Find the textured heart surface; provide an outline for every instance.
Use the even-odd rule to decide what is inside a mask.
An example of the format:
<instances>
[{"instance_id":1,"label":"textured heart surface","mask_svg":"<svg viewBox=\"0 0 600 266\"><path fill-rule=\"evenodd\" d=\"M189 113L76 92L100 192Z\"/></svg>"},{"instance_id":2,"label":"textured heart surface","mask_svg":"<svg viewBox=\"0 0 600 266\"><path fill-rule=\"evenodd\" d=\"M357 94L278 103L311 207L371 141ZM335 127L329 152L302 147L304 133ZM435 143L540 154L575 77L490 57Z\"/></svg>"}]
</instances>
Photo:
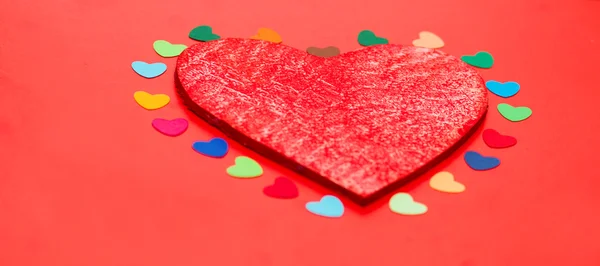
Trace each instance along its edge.
<instances>
[{"instance_id":1,"label":"textured heart surface","mask_svg":"<svg viewBox=\"0 0 600 266\"><path fill-rule=\"evenodd\" d=\"M487 111L487 95L483 80L474 68L443 52L426 48L396 45L377 45L329 58L321 58L291 47L266 41L246 39L222 39L191 46L179 56L176 69L176 79L178 90L186 105L196 114L235 140L276 162L332 188L337 188L359 204L366 204L414 178L446 156L469 135Z\"/></svg>"}]
</instances>

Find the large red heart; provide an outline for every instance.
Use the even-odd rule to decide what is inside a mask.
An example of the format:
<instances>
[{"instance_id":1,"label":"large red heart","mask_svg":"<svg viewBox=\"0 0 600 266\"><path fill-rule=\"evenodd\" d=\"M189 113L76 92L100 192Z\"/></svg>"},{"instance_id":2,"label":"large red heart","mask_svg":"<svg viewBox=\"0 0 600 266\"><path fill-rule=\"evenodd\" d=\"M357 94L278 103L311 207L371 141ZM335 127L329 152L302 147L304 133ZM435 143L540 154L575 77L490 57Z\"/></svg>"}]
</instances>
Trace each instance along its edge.
<instances>
[{"instance_id":1,"label":"large red heart","mask_svg":"<svg viewBox=\"0 0 600 266\"><path fill-rule=\"evenodd\" d=\"M446 155L472 132L487 110L487 96L483 80L474 69L454 57L437 50L397 45L382 45L369 47L330 58L320 58L287 46L258 40L240 39L223 39L191 46L180 55L177 62L176 77L180 94L191 110L235 140L263 155L303 175L339 188L359 204L366 204L417 175Z\"/></svg>"}]
</instances>

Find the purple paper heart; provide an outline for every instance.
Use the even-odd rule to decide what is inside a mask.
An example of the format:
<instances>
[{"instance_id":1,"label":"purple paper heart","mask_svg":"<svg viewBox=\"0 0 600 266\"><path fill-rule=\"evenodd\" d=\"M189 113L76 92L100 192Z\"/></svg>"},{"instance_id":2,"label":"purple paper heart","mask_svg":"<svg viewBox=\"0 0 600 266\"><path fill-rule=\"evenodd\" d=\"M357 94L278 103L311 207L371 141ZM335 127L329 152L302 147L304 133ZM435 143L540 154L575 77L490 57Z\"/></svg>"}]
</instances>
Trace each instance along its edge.
<instances>
[{"instance_id":1,"label":"purple paper heart","mask_svg":"<svg viewBox=\"0 0 600 266\"><path fill-rule=\"evenodd\" d=\"M188 127L188 121L183 118L178 118L171 120L164 119L160 118L157 118L152 121L152 126L159 132L168 136L176 136L180 135L186 131Z\"/></svg>"}]
</instances>

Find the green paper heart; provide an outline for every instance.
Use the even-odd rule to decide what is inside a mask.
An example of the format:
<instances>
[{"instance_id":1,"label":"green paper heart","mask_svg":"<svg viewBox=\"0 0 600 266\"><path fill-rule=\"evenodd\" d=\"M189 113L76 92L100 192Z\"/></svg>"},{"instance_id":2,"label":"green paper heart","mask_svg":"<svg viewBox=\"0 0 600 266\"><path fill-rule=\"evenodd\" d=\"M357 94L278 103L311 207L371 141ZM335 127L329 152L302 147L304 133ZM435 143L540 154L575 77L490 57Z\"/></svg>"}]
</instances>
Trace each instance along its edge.
<instances>
[{"instance_id":1,"label":"green paper heart","mask_svg":"<svg viewBox=\"0 0 600 266\"><path fill-rule=\"evenodd\" d=\"M470 55L465 55L461 57L461 60L470 65L481 68L491 68L494 62L494 60L491 54L487 52L483 51L484 52L479 52L472 56Z\"/></svg>"},{"instance_id":2,"label":"green paper heart","mask_svg":"<svg viewBox=\"0 0 600 266\"><path fill-rule=\"evenodd\" d=\"M212 28L209 26L204 26L206 25L202 26L199 26L190 31L189 36L192 39L200 41L205 41L203 42L210 41L220 39L220 36L212 33Z\"/></svg>"},{"instance_id":3,"label":"green paper heart","mask_svg":"<svg viewBox=\"0 0 600 266\"><path fill-rule=\"evenodd\" d=\"M389 203L389 207L392 212L404 215L420 215L426 213L428 209L426 205L420 203L413 200L412 196L407 193L397 193L390 199Z\"/></svg>"},{"instance_id":4,"label":"green paper heart","mask_svg":"<svg viewBox=\"0 0 600 266\"><path fill-rule=\"evenodd\" d=\"M173 57L178 56L181 52L187 48L187 46L183 44L172 44L169 42L165 40L158 40L154 42L153 47L154 49L160 56L165 57Z\"/></svg>"},{"instance_id":5,"label":"green paper heart","mask_svg":"<svg viewBox=\"0 0 600 266\"><path fill-rule=\"evenodd\" d=\"M528 118L532 115L532 111L530 108L526 107L514 107L508 104L503 103L499 103L497 107L501 115L507 119L513 122L516 122L524 120Z\"/></svg>"},{"instance_id":6,"label":"green paper heart","mask_svg":"<svg viewBox=\"0 0 600 266\"><path fill-rule=\"evenodd\" d=\"M372 31L368 30L364 30L359 33L358 37L358 41L360 45L365 46L370 46L380 44L388 44L388 40L385 38L379 37L375 35Z\"/></svg>"},{"instance_id":7,"label":"green paper heart","mask_svg":"<svg viewBox=\"0 0 600 266\"><path fill-rule=\"evenodd\" d=\"M228 167L226 171L231 176L239 178L254 178L263 175L263 169L257 162L250 158L245 156L238 156L235 160L235 165Z\"/></svg>"}]
</instances>

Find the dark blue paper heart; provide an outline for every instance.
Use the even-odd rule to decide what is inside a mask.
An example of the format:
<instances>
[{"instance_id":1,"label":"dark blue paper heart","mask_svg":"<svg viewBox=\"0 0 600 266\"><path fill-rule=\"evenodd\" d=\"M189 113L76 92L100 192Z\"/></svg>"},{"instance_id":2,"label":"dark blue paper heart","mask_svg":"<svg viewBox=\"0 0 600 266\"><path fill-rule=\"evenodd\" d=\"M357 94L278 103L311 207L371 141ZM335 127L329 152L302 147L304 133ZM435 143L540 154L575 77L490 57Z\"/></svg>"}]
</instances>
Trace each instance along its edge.
<instances>
[{"instance_id":1,"label":"dark blue paper heart","mask_svg":"<svg viewBox=\"0 0 600 266\"><path fill-rule=\"evenodd\" d=\"M228 150L228 144L224 139L220 138L213 138L208 141L198 141L193 143L192 147L195 151L199 153L210 157L214 157L218 158L223 157L227 154Z\"/></svg>"},{"instance_id":2,"label":"dark blue paper heart","mask_svg":"<svg viewBox=\"0 0 600 266\"><path fill-rule=\"evenodd\" d=\"M498 158L492 157L485 157L478 153L474 151L469 151L465 153L464 158L468 166L475 170L487 170L492 169L496 167L500 164L500 160Z\"/></svg>"}]
</instances>

